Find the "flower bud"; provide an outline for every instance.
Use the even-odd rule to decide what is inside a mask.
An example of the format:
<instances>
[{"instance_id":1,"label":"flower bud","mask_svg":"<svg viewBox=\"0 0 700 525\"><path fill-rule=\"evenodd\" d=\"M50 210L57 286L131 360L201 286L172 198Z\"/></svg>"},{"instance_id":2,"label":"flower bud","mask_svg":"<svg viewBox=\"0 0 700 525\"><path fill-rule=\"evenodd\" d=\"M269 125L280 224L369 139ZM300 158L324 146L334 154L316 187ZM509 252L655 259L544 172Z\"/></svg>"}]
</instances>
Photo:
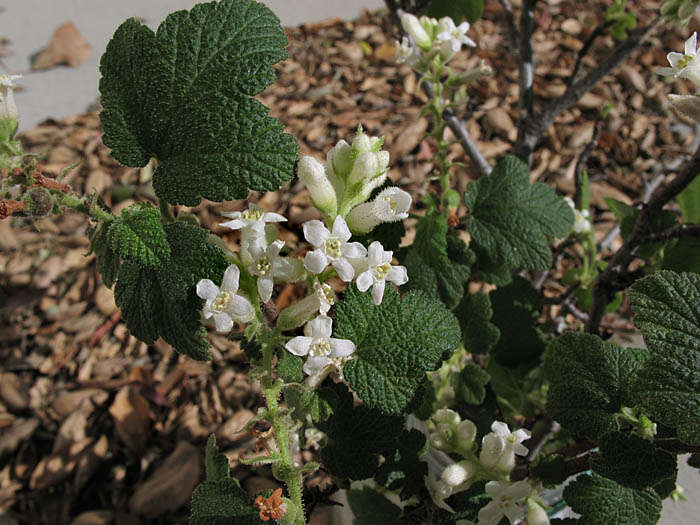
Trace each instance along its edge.
<instances>
[{"instance_id":1,"label":"flower bud","mask_svg":"<svg viewBox=\"0 0 700 525\"><path fill-rule=\"evenodd\" d=\"M449 445L442 435L438 432L430 434L430 444L435 448L439 450L443 450L447 449Z\"/></svg>"},{"instance_id":2,"label":"flower bud","mask_svg":"<svg viewBox=\"0 0 700 525\"><path fill-rule=\"evenodd\" d=\"M455 411L450 409L439 409L432 417L433 421L437 424L441 424L442 423L452 425L457 425L461 422L461 418L459 414Z\"/></svg>"},{"instance_id":3,"label":"flower bud","mask_svg":"<svg viewBox=\"0 0 700 525\"><path fill-rule=\"evenodd\" d=\"M549 519L545 510L531 498L528 498L527 503L527 525L549 525L550 523Z\"/></svg>"},{"instance_id":4,"label":"flower bud","mask_svg":"<svg viewBox=\"0 0 700 525\"><path fill-rule=\"evenodd\" d=\"M489 468L494 468L498 463L505 450L505 443L502 437L492 432L484 436L482 440L482 447L479 459L482 464L483 465Z\"/></svg>"},{"instance_id":5,"label":"flower bud","mask_svg":"<svg viewBox=\"0 0 700 525\"><path fill-rule=\"evenodd\" d=\"M2 74L0 77L0 129L2 133L2 142L13 139L17 129L18 123L18 112L14 97L14 90L16 87L15 80L22 77L19 75L10 75Z\"/></svg>"},{"instance_id":6,"label":"flower bud","mask_svg":"<svg viewBox=\"0 0 700 525\"><path fill-rule=\"evenodd\" d=\"M470 448L473 446L477 431L476 425L472 421L468 420L463 420L457 427L456 436L460 446L466 448Z\"/></svg>"},{"instance_id":7,"label":"flower bud","mask_svg":"<svg viewBox=\"0 0 700 525\"><path fill-rule=\"evenodd\" d=\"M365 151L363 154L362 152L355 162L348 178L348 184L352 185L367 179L373 178L379 171L379 162L377 159L377 154L370 151Z\"/></svg>"},{"instance_id":8,"label":"flower bud","mask_svg":"<svg viewBox=\"0 0 700 525\"><path fill-rule=\"evenodd\" d=\"M353 149L346 141L341 139L327 154L327 164L329 169L338 177L343 180L348 176L353 164Z\"/></svg>"},{"instance_id":9,"label":"flower bud","mask_svg":"<svg viewBox=\"0 0 700 525\"><path fill-rule=\"evenodd\" d=\"M53 199L49 191L41 187L37 187L32 189L26 194L24 199L26 212L33 217L44 217L50 214L53 207Z\"/></svg>"},{"instance_id":10,"label":"flower bud","mask_svg":"<svg viewBox=\"0 0 700 525\"><path fill-rule=\"evenodd\" d=\"M346 222L352 233L361 235L368 233L381 223L381 222L374 212L374 203L372 202L359 204L352 209L346 218Z\"/></svg>"},{"instance_id":11,"label":"flower bud","mask_svg":"<svg viewBox=\"0 0 700 525\"><path fill-rule=\"evenodd\" d=\"M378 194L374 201L373 214L382 222L394 222L408 218L408 211L411 205L412 199L408 193L396 187L389 187Z\"/></svg>"},{"instance_id":12,"label":"flower bud","mask_svg":"<svg viewBox=\"0 0 700 525\"><path fill-rule=\"evenodd\" d=\"M419 47L424 51L429 51L432 45L432 40L423 26L416 16L408 13L401 17L402 28L407 32L417 45Z\"/></svg>"},{"instance_id":13,"label":"flower bud","mask_svg":"<svg viewBox=\"0 0 700 525\"><path fill-rule=\"evenodd\" d=\"M309 156L303 156L299 163L298 172L299 179L308 189L314 206L326 215L333 217L337 214L337 197L334 189L329 179L326 175L324 166L314 158Z\"/></svg>"},{"instance_id":14,"label":"flower bud","mask_svg":"<svg viewBox=\"0 0 700 525\"><path fill-rule=\"evenodd\" d=\"M441 480L446 484L452 487L456 487L467 481L467 480L473 476L476 470L474 465L468 460L463 461L450 465L444 469L441 476Z\"/></svg>"},{"instance_id":15,"label":"flower bud","mask_svg":"<svg viewBox=\"0 0 700 525\"><path fill-rule=\"evenodd\" d=\"M360 128L357 133L355 138L353 141L352 147L356 155L372 151L372 139L366 134Z\"/></svg>"},{"instance_id":16,"label":"flower bud","mask_svg":"<svg viewBox=\"0 0 700 525\"><path fill-rule=\"evenodd\" d=\"M319 312L321 302L317 294L314 293L282 310L277 319L277 328L281 331L287 331L295 329L303 325Z\"/></svg>"}]
</instances>

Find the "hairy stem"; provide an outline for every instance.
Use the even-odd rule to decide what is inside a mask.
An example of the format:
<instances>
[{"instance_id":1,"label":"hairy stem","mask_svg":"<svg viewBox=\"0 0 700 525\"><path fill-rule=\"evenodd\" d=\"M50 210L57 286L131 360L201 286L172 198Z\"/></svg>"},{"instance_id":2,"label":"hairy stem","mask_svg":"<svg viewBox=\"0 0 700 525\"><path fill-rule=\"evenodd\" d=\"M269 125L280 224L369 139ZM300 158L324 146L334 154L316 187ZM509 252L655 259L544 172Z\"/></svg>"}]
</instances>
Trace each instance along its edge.
<instances>
[{"instance_id":1,"label":"hairy stem","mask_svg":"<svg viewBox=\"0 0 700 525\"><path fill-rule=\"evenodd\" d=\"M104 222L110 222L114 220L114 216L99 206L96 202L91 202L87 197L80 197L76 195L55 192L58 205L67 207L88 215L92 219Z\"/></svg>"}]
</instances>

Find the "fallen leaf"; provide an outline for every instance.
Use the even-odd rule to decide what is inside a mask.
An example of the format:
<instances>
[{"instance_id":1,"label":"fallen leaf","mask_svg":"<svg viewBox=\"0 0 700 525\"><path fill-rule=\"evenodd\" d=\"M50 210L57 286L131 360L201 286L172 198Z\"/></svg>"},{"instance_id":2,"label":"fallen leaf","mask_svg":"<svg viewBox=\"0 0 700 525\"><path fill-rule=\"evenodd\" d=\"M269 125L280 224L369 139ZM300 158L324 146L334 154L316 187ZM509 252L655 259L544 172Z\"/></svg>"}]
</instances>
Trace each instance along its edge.
<instances>
[{"instance_id":1,"label":"fallen leaf","mask_svg":"<svg viewBox=\"0 0 700 525\"><path fill-rule=\"evenodd\" d=\"M141 452L147 440L150 424L150 411L148 402L145 399L135 388L129 385L122 388L115 397L114 401L109 410L115 422L116 433L120 440L126 444L128 448L135 452Z\"/></svg>"},{"instance_id":2,"label":"fallen leaf","mask_svg":"<svg viewBox=\"0 0 700 525\"><path fill-rule=\"evenodd\" d=\"M90 44L81 34L73 22L66 22L56 29L49 44L37 55L32 64L32 69L37 70L48 69L60 65L65 64L71 67L76 67L82 63L91 53L92 48Z\"/></svg>"}]
</instances>

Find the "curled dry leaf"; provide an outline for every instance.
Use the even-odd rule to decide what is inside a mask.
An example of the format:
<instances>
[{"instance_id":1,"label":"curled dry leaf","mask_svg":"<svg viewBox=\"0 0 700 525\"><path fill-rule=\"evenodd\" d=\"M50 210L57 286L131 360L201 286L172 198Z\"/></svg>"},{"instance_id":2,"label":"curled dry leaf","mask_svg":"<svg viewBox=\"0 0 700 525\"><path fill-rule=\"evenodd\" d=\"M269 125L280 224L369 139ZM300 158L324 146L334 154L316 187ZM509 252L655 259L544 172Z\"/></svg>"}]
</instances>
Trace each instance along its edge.
<instances>
[{"instance_id":1,"label":"curled dry leaf","mask_svg":"<svg viewBox=\"0 0 700 525\"><path fill-rule=\"evenodd\" d=\"M47 69L64 64L70 67L77 67L91 54L92 48L90 44L81 34L73 22L66 22L58 27L55 31L49 44L37 55L32 64L32 69L37 70Z\"/></svg>"}]
</instances>

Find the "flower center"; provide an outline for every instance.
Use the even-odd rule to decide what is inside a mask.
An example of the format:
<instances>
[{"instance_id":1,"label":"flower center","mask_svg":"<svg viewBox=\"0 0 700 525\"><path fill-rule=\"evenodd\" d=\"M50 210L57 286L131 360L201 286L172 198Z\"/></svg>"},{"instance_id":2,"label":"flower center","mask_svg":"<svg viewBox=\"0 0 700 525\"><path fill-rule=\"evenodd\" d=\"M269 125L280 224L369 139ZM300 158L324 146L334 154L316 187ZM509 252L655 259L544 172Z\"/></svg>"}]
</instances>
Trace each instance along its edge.
<instances>
[{"instance_id":1,"label":"flower center","mask_svg":"<svg viewBox=\"0 0 700 525\"><path fill-rule=\"evenodd\" d=\"M265 277L270 272L271 266L269 258L266 255L262 255L257 261L256 268L258 275Z\"/></svg>"},{"instance_id":2,"label":"flower center","mask_svg":"<svg viewBox=\"0 0 700 525\"><path fill-rule=\"evenodd\" d=\"M242 218L245 220L256 221L260 219L263 213L259 210L254 208L252 208L242 212Z\"/></svg>"},{"instance_id":3,"label":"flower center","mask_svg":"<svg viewBox=\"0 0 700 525\"><path fill-rule=\"evenodd\" d=\"M340 258L342 255L341 247L342 245L341 241L336 237L329 237L325 242L325 251L328 257L335 258Z\"/></svg>"},{"instance_id":4,"label":"flower center","mask_svg":"<svg viewBox=\"0 0 700 525\"><path fill-rule=\"evenodd\" d=\"M691 55L686 54L679 60L678 64L678 68L682 69L686 68L691 61L695 58Z\"/></svg>"},{"instance_id":5,"label":"flower center","mask_svg":"<svg viewBox=\"0 0 700 525\"><path fill-rule=\"evenodd\" d=\"M320 339L312 343L309 350L309 355L313 357L319 357L326 356L330 355L331 351L331 345L329 339L323 338L325 339Z\"/></svg>"},{"instance_id":6,"label":"flower center","mask_svg":"<svg viewBox=\"0 0 700 525\"><path fill-rule=\"evenodd\" d=\"M225 291L221 291L216 297L212 304L212 310L219 312L225 311L231 302L232 298L232 294Z\"/></svg>"},{"instance_id":7,"label":"flower center","mask_svg":"<svg viewBox=\"0 0 700 525\"><path fill-rule=\"evenodd\" d=\"M385 263L385 264L375 266L373 272L376 279L380 280L384 280L386 277L390 269L390 265L389 263Z\"/></svg>"},{"instance_id":8,"label":"flower center","mask_svg":"<svg viewBox=\"0 0 700 525\"><path fill-rule=\"evenodd\" d=\"M385 197L384 200L388 203L391 210L394 214L396 213L397 205L395 201L394 201L389 197Z\"/></svg>"}]
</instances>

